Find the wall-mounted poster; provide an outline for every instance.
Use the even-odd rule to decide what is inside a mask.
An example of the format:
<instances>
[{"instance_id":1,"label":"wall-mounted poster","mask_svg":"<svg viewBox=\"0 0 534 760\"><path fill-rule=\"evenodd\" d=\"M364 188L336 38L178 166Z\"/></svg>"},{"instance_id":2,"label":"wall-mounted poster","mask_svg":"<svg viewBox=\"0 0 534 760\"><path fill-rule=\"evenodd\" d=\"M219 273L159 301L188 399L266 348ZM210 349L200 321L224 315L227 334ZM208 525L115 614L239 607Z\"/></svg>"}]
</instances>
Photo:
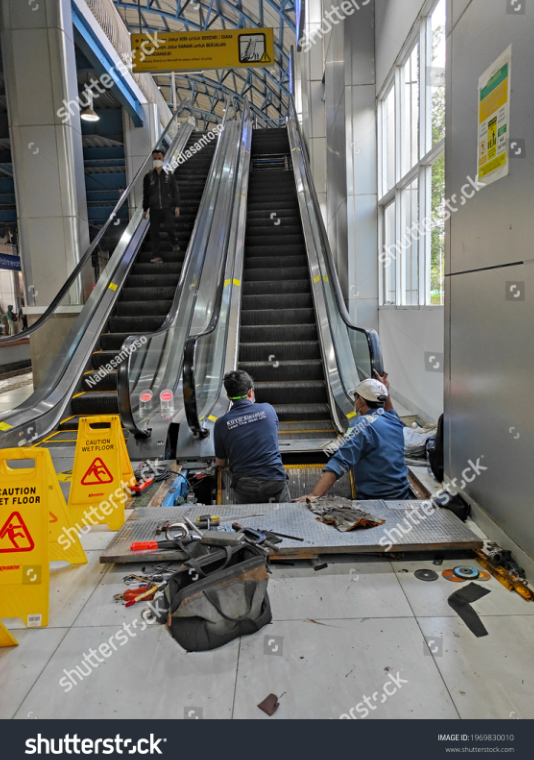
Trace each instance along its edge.
<instances>
[{"instance_id":1,"label":"wall-mounted poster","mask_svg":"<svg viewBox=\"0 0 534 760\"><path fill-rule=\"evenodd\" d=\"M478 175L480 183L489 184L507 175L509 170L509 157L508 148L510 133L509 129L510 115L511 45L505 52L493 63L479 79L478 164Z\"/></svg>"}]
</instances>

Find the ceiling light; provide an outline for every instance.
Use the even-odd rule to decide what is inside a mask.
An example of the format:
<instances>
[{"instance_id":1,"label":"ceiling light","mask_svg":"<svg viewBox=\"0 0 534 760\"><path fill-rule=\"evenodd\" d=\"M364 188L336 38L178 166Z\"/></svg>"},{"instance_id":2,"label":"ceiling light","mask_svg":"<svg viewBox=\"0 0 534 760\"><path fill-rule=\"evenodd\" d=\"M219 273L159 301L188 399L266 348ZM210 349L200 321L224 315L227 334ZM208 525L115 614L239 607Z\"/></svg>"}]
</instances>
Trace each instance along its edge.
<instances>
[{"instance_id":1,"label":"ceiling light","mask_svg":"<svg viewBox=\"0 0 534 760\"><path fill-rule=\"evenodd\" d=\"M88 100L88 106L80 112L80 118L86 121L91 122L95 122L101 119L100 118L93 108L93 94L90 89L86 89Z\"/></svg>"}]
</instances>

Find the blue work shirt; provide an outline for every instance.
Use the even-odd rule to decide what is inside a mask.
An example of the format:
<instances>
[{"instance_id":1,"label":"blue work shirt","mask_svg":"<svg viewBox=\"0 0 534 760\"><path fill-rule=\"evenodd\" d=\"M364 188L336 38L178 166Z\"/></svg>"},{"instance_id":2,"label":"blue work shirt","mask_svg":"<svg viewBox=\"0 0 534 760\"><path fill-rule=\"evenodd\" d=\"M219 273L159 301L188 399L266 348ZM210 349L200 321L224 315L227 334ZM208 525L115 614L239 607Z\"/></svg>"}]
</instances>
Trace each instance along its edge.
<instances>
[{"instance_id":1,"label":"blue work shirt","mask_svg":"<svg viewBox=\"0 0 534 760\"><path fill-rule=\"evenodd\" d=\"M215 456L220 459L227 459L233 477L254 477L264 480L286 480L287 478L282 462L278 441L278 417L273 407L267 403L253 403L245 398L234 402L230 410L215 423L214 432Z\"/></svg>"},{"instance_id":2,"label":"blue work shirt","mask_svg":"<svg viewBox=\"0 0 534 760\"><path fill-rule=\"evenodd\" d=\"M404 443L403 424L395 411L384 412L378 415L379 410L374 409L359 418L348 439L331 458L324 471L333 472L338 478L352 469L357 487L357 498L372 499L413 499L407 479L408 471L404 458Z\"/></svg>"}]
</instances>

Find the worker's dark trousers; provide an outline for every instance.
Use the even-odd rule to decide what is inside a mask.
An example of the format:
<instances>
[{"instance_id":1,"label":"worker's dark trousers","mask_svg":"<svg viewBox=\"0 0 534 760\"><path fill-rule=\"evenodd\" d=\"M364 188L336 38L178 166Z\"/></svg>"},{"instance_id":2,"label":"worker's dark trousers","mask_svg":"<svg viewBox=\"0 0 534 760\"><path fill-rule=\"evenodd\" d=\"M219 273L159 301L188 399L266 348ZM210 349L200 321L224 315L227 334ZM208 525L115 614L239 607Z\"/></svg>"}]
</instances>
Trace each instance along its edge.
<instances>
[{"instance_id":1,"label":"worker's dark trousers","mask_svg":"<svg viewBox=\"0 0 534 760\"><path fill-rule=\"evenodd\" d=\"M253 477L240 477L234 481L233 488L235 496L235 503L240 504L269 503L279 503L291 501L289 489L286 481L273 481L263 480Z\"/></svg>"},{"instance_id":2,"label":"worker's dark trousers","mask_svg":"<svg viewBox=\"0 0 534 760\"><path fill-rule=\"evenodd\" d=\"M151 246L153 255L158 255L160 252L160 226L164 224L164 228L168 235L172 246L176 246L175 226L175 212L174 208L167 208L163 209L150 209L150 234Z\"/></svg>"}]
</instances>

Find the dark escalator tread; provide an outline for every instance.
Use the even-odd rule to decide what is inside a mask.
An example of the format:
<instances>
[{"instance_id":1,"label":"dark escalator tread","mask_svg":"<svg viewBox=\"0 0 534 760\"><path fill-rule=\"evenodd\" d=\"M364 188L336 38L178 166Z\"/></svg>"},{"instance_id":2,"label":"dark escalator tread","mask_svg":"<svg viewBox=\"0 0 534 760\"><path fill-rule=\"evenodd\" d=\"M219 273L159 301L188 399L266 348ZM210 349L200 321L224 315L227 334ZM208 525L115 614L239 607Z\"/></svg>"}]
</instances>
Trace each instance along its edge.
<instances>
[{"instance_id":1,"label":"dark escalator tread","mask_svg":"<svg viewBox=\"0 0 534 760\"><path fill-rule=\"evenodd\" d=\"M328 420L316 419L306 420L280 421L279 427L279 431L285 433L309 431L316 429L325 432L332 433L336 436L336 431L330 419Z\"/></svg>"},{"instance_id":2,"label":"dark escalator tread","mask_svg":"<svg viewBox=\"0 0 534 760\"><path fill-rule=\"evenodd\" d=\"M164 321L165 315L146 315L144 316L112 317L109 321L111 332L127 332L130 330L133 332L145 332L147 333L154 332L160 328Z\"/></svg>"},{"instance_id":3,"label":"dark escalator tread","mask_svg":"<svg viewBox=\"0 0 534 760\"><path fill-rule=\"evenodd\" d=\"M313 309L313 298L311 292L305 293L282 293L278 292L269 294L245 295L242 298L242 310L282 309L293 308L296 309L309 308Z\"/></svg>"},{"instance_id":4,"label":"dark escalator tread","mask_svg":"<svg viewBox=\"0 0 534 760\"><path fill-rule=\"evenodd\" d=\"M269 325L241 326L240 341L244 343L256 343L280 342L284 339L289 342L302 341L318 341L318 334L316 324L294 325Z\"/></svg>"},{"instance_id":5,"label":"dark escalator tread","mask_svg":"<svg viewBox=\"0 0 534 760\"><path fill-rule=\"evenodd\" d=\"M274 355L272 360L251 362L240 361L238 367L249 374L257 382L296 381L324 381L324 373L321 359L311 360L278 360Z\"/></svg>"},{"instance_id":6,"label":"dark escalator tread","mask_svg":"<svg viewBox=\"0 0 534 760\"><path fill-rule=\"evenodd\" d=\"M309 277L309 272L308 268L298 268L281 268L277 270L272 268L264 269L255 269L245 270L243 277L245 282L251 281L270 280L297 280Z\"/></svg>"},{"instance_id":7,"label":"dark escalator tread","mask_svg":"<svg viewBox=\"0 0 534 760\"><path fill-rule=\"evenodd\" d=\"M74 415L64 419L60 424L58 428L61 431L77 431L80 419L82 415ZM109 423L91 423L92 427L96 429L104 429L109 426Z\"/></svg>"},{"instance_id":8,"label":"dark escalator tread","mask_svg":"<svg viewBox=\"0 0 534 760\"><path fill-rule=\"evenodd\" d=\"M272 268L275 270L285 267L292 268L302 268L306 267L307 259L305 255L299 255L298 251L291 250L287 250L284 255L280 255L281 248L277 246L277 250L270 255L255 256L251 255L246 251L247 258L245 260L245 271L256 269L261 269ZM262 246L262 251L265 249Z\"/></svg>"},{"instance_id":9,"label":"dark escalator tread","mask_svg":"<svg viewBox=\"0 0 534 760\"><path fill-rule=\"evenodd\" d=\"M284 381L280 382L255 382L255 389L256 400L260 403L267 402L273 405L286 403L295 404L301 403L310 404L327 404L328 400L324 381Z\"/></svg>"},{"instance_id":10,"label":"dark escalator tread","mask_svg":"<svg viewBox=\"0 0 534 760\"><path fill-rule=\"evenodd\" d=\"M97 372L85 372L82 378L82 389L85 391L117 391L117 371L107 372L101 377Z\"/></svg>"},{"instance_id":11,"label":"dark escalator tread","mask_svg":"<svg viewBox=\"0 0 534 760\"><path fill-rule=\"evenodd\" d=\"M103 351L111 351L114 355L120 351L125 340L131 335L139 335L140 338L145 333L142 331L137 333L135 332L128 332L122 333L118 332L114 333L104 333L101 337L101 346Z\"/></svg>"},{"instance_id":12,"label":"dark escalator tread","mask_svg":"<svg viewBox=\"0 0 534 760\"><path fill-rule=\"evenodd\" d=\"M145 314L152 315L167 315L172 305L172 300L159 300L147 299L140 301L121 301L117 303L115 313L118 317L129 316L140 316Z\"/></svg>"},{"instance_id":13,"label":"dark escalator tread","mask_svg":"<svg viewBox=\"0 0 534 760\"><path fill-rule=\"evenodd\" d=\"M270 281L266 280L254 281L248 281L243 283L243 291L244 297L260 295L293 294L311 293L311 284L308 278L307 280L302 280Z\"/></svg>"},{"instance_id":14,"label":"dark escalator tread","mask_svg":"<svg viewBox=\"0 0 534 760\"><path fill-rule=\"evenodd\" d=\"M176 288L172 287L152 288L149 287L145 288L123 288L120 297L122 302L127 301L157 301L162 300L168 302L173 300Z\"/></svg>"},{"instance_id":15,"label":"dark escalator tread","mask_svg":"<svg viewBox=\"0 0 534 760\"><path fill-rule=\"evenodd\" d=\"M315 325L315 313L313 308L307 308L287 309L282 308L278 309L256 310L243 310L241 314L241 322L242 326L277 325L303 325L309 323Z\"/></svg>"},{"instance_id":16,"label":"dark escalator tread","mask_svg":"<svg viewBox=\"0 0 534 760\"><path fill-rule=\"evenodd\" d=\"M168 276L169 274L174 275L179 275L181 271L183 263L183 256L181 261L165 262L158 263L154 262L144 263L135 263L132 272L133 275L161 275Z\"/></svg>"},{"instance_id":17,"label":"dark escalator tread","mask_svg":"<svg viewBox=\"0 0 534 760\"><path fill-rule=\"evenodd\" d=\"M301 404L273 404L280 422L288 422L306 420L318 420L331 421L329 405L325 403Z\"/></svg>"},{"instance_id":18,"label":"dark escalator tread","mask_svg":"<svg viewBox=\"0 0 534 760\"><path fill-rule=\"evenodd\" d=\"M71 403L71 407L73 414L83 416L94 414L119 414L117 394L112 392L98 391L91 392L83 392L74 396Z\"/></svg>"},{"instance_id":19,"label":"dark escalator tread","mask_svg":"<svg viewBox=\"0 0 534 760\"><path fill-rule=\"evenodd\" d=\"M179 275L172 274L174 275L128 275L125 285L128 288L159 287L168 287L171 285L176 286L179 280Z\"/></svg>"},{"instance_id":20,"label":"dark escalator tread","mask_svg":"<svg viewBox=\"0 0 534 760\"><path fill-rule=\"evenodd\" d=\"M259 246L260 248L266 245L274 245L275 242L270 240L266 241L265 237L261 234L258 235L256 231L252 231L252 234L247 234L245 240L245 248L247 249ZM276 246L303 246L303 241L302 234L281 234L276 240Z\"/></svg>"},{"instance_id":21,"label":"dark escalator tread","mask_svg":"<svg viewBox=\"0 0 534 760\"><path fill-rule=\"evenodd\" d=\"M295 342L288 341L284 342L265 342L247 343L241 342L239 346L239 357L240 363L255 362L260 362L273 357L272 361L295 360L304 361L306 360L321 359L320 345L318 340L303 341Z\"/></svg>"}]
</instances>

